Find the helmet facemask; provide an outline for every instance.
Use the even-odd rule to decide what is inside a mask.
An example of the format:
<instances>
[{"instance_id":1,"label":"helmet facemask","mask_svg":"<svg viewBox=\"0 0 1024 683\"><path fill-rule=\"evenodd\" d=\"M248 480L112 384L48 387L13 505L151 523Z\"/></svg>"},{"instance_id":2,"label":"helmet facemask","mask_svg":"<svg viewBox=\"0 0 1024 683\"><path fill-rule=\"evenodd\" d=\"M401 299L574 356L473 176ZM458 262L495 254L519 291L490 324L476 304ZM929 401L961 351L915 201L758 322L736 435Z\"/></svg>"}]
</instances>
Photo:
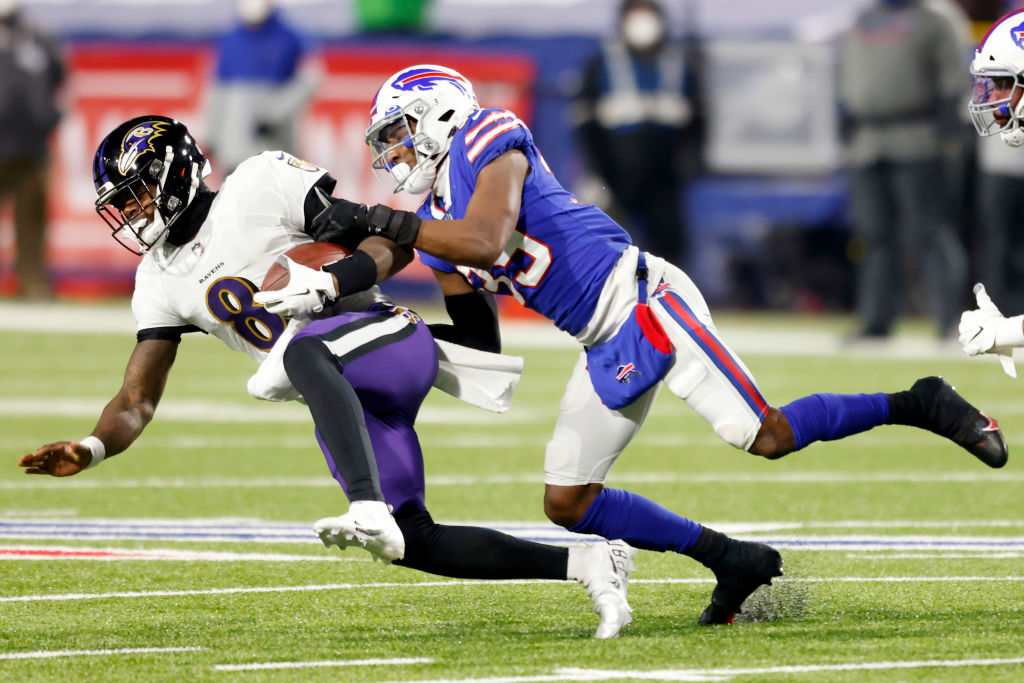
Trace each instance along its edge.
<instances>
[{"instance_id":1,"label":"helmet facemask","mask_svg":"<svg viewBox=\"0 0 1024 683\"><path fill-rule=\"evenodd\" d=\"M192 163L191 178L183 179L190 186L186 191L187 201L183 201L174 194L162 191L167 185L173 150L168 145L164 160L154 159L138 173L128 176L118 184L108 183L100 188L95 205L97 212L110 227L115 240L127 249L139 255L144 254L161 242L171 227L194 197L200 183L199 164Z\"/></svg>"},{"instance_id":2,"label":"helmet facemask","mask_svg":"<svg viewBox=\"0 0 1024 683\"><path fill-rule=\"evenodd\" d=\"M987 67L981 71L972 70L974 81L973 93L968 109L975 128L980 136L989 136L999 133L1006 144L1016 147L1024 144L1024 131L1021 127L1021 119L1024 114L1024 79L1011 68Z\"/></svg>"},{"instance_id":3,"label":"helmet facemask","mask_svg":"<svg viewBox=\"0 0 1024 683\"><path fill-rule=\"evenodd\" d=\"M405 190L415 195L429 190L436 175L436 168L443 155L441 145L427 133L413 114L418 113L421 117L428 109L426 102L418 100L391 117L385 118L367 132L367 141L373 153L372 168L376 176L391 192L396 193ZM411 167L404 161L391 162L400 149L413 149L417 162Z\"/></svg>"}]
</instances>

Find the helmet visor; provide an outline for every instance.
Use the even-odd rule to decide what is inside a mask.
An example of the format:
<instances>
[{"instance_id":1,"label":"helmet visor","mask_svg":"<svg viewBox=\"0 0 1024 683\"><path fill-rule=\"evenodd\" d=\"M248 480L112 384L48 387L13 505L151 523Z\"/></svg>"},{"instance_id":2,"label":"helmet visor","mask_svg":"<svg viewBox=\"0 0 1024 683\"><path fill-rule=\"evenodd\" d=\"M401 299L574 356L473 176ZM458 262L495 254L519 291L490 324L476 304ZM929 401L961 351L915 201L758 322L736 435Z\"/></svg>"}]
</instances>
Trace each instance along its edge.
<instances>
[{"instance_id":1,"label":"helmet visor","mask_svg":"<svg viewBox=\"0 0 1024 683\"><path fill-rule=\"evenodd\" d=\"M996 69L974 74L972 97L968 107L971 119L979 136L989 136L1007 129L1013 125L1015 119L1014 110L1024 92L1024 84L1019 76L1008 69Z\"/></svg>"}]
</instances>

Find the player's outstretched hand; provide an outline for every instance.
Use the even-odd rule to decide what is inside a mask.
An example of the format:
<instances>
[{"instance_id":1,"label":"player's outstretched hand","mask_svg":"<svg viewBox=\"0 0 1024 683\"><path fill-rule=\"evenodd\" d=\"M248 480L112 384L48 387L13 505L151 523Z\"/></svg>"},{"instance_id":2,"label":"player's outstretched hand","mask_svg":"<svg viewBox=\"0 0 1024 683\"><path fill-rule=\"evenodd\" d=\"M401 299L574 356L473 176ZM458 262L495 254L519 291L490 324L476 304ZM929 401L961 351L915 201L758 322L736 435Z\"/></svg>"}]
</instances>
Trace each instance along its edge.
<instances>
[{"instance_id":1,"label":"player's outstretched hand","mask_svg":"<svg viewBox=\"0 0 1024 683\"><path fill-rule=\"evenodd\" d=\"M25 455L19 460L19 466L25 468L25 474L48 474L58 477L70 476L78 473L87 467L92 459L92 453L89 448L76 442L63 441L44 445L31 454Z\"/></svg>"},{"instance_id":2,"label":"player's outstretched hand","mask_svg":"<svg viewBox=\"0 0 1024 683\"><path fill-rule=\"evenodd\" d=\"M978 309L963 312L959 326L959 340L968 356L974 356L985 353L994 353L999 355L1005 372L1012 377L1017 376L1012 357L1012 347L1019 345L1018 340L1024 339L1024 332L1021 328L1022 320L1020 316L1008 319L1004 317L987 293L983 284L977 283L974 288Z\"/></svg>"},{"instance_id":3,"label":"player's outstretched hand","mask_svg":"<svg viewBox=\"0 0 1024 683\"><path fill-rule=\"evenodd\" d=\"M253 300L266 308L269 312L291 318L307 317L323 310L325 303L335 299L338 295L337 283L333 275L323 271L313 269L298 263L283 255L277 260L289 273L288 285L278 290L256 292Z\"/></svg>"}]
</instances>

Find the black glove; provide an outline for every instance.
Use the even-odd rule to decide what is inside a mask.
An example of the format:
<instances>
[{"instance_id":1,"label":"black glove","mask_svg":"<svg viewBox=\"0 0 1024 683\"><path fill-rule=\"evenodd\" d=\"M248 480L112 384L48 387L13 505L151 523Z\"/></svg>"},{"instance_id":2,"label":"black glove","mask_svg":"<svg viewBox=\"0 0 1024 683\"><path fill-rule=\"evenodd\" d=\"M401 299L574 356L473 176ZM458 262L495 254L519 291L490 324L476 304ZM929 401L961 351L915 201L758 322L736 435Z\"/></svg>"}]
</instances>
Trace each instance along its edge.
<instances>
[{"instance_id":1,"label":"black glove","mask_svg":"<svg viewBox=\"0 0 1024 683\"><path fill-rule=\"evenodd\" d=\"M366 218L368 210L366 205L352 202L341 198L329 197L322 197L330 203L311 220L307 231L314 240L331 242L350 249L355 249L362 240L370 234Z\"/></svg>"},{"instance_id":2,"label":"black glove","mask_svg":"<svg viewBox=\"0 0 1024 683\"><path fill-rule=\"evenodd\" d=\"M396 210L384 205L378 204L369 208L365 218L369 234L381 236L390 239L403 248L411 248L415 242L422 222L420 218L413 212Z\"/></svg>"}]
</instances>

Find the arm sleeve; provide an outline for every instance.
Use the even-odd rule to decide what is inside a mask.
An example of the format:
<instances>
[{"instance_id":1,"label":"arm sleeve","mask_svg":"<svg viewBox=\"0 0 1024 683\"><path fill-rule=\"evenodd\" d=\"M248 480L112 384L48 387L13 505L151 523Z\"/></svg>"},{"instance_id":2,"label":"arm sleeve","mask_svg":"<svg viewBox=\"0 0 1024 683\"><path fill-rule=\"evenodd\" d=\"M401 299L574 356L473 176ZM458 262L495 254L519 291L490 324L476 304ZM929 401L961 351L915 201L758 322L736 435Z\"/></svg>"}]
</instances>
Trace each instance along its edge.
<instances>
[{"instance_id":1,"label":"arm sleeve","mask_svg":"<svg viewBox=\"0 0 1024 683\"><path fill-rule=\"evenodd\" d=\"M500 353L501 349L500 333L497 309L494 296L487 292L477 290L469 293L448 296L444 298L446 309L452 321L452 325L436 324L428 325L435 338L487 352Z\"/></svg>"}]
</instances>

